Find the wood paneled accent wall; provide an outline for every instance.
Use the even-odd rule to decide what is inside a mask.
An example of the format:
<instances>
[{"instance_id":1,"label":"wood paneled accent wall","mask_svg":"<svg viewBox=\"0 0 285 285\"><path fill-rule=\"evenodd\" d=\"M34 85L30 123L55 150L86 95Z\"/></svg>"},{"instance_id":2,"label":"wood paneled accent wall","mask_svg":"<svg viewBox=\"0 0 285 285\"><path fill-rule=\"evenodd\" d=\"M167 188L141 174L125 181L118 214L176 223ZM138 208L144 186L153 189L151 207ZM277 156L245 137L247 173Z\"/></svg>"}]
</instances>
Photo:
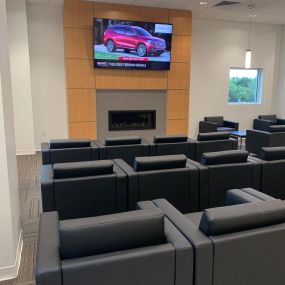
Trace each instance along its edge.
<instances>
[{"instance_id":1,"label":"wood paneled accent wall","mask_svg":"<svg viewBox=\"0 0 285 285\"><path fill-rule=\"evenodd\" d=\"M96 90L100 89L129 90L167 90L167 134L181 133L188 134L190 71L191 48L192 16L190 11L175 10L101 3L78 0L65 0L64 7L65 60L68 103L68 111L69 133L70 138L78 138L87 137L92 139L96 138ZM167 23L173 23L172 60L170 71L151 71L94 69L93 64L93 17L104 18L123 19Z\"/></svg>"}]
</instances>

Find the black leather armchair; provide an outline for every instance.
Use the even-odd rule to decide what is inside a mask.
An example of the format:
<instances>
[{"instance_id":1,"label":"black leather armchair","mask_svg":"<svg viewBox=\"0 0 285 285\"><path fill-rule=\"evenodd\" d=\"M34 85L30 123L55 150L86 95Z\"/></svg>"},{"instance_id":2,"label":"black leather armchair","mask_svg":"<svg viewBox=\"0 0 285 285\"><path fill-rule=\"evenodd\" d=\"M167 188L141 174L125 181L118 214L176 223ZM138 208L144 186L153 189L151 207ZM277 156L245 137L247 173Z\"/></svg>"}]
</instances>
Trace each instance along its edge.
<instances>
[{"instance_id":1,"label":"black leather armchair","mask_svg":"<svg viewBox=\"0 0 285 285\"><path fill-rule=\"evenodd\" d=\"M65 139L61 140L52 140L48 143L41 143L42 164L44 165L49 164L71 162L85 161L98 160L99 158L99 150L94 141L82 139L78 140Z\"/></svg>"},{"instance_id":2,"label":"black leather armchair","mask_svg":"<svg viewBox=\"0 0 285 285\"><path fill-rule=\"evenodd\" d=\"M171 222L179 229L192 245L195 250L195 268L194 277L195 283L200 285L205 284L234 285L247 284L254 285L283 284L285 281L285 275L284 268L285 256L283 253L285 249L284 241L285 235L285 205L283 201L277 200L251 189L244 189L240 190L233 190L231 194L232 197L228 197L228 203L226 207L207 209L203 212L194 213L183 215L165 200L156 200L152 202L163 211Z\"/></svg>"},{"instance_id":3,"label":"black leather armchair","mask_svg":"<svg viewBox=\"0 0 285 285\"><path fill-rule=\"evenodd\" d=\"M284 188L285 182L285 147L266 147L262 148L260 154L256 157L253 158L262 165L261 184L261 191L276 198L280 199L285 200L285 186Z\"/></svg>"},{"instance_id":4,"label":"black leather armchair","mask_svg":"<svg viewBox=\"0 0 285 285\"><path fill-rule=\"evenodd\" d=\"M119 137L107 138L103 141L97 139L96 143L99 148L100 154L100 159L114 159L119 158L124 160L128 163L133 164L135 157L149 156L150 150L149 143L143 139L139 137L133 136L135 137Z\"/></svg>"},{"instance_id":5,"label":"black leather armchair","mask_svg":"<svg viewBox=\"0 0 285 285\"><path fill-rule=\"evenodd\" d=\"M155 136L152 142L149 142L150 146L150 155L153 156L170 155L183 154L187 156L187 157L191 157L195 152L195 146L193 142L193 140L189 139L187 136L183 135L162 135L160 136Z\"/></svg>"},{"instance_id":6,"label":"black leather armchair","mask_svg":"<svg viewBox=\"0 0 285 285\"><path fill-rule=\"evenodd\" d=\"M275 132L268 132L257 130L247 130L246 143L246 150L254 154L259 154L263 146L264 147L274 147L285 146L285 131L278 132L276 128Z\"/></svg>"},{"instance_id":7,"label":"black leather armchair","mask_svg":"<svg viewBox=\"0 0 285 285\"><path fill-rule=\"evenodd\" d=\"M196 161L200 161L201 158L203 153L212 152L224 151L229 150L234 150L238 149L238 141L235 139L230 138L230 137L229 133L225 132L215 132L211 133L199 133L197 139L198 140L192 140L192 149L196 150L191 152L189 158Z\"/></svg>"},{"instance_id":8,"label":"black leather armchair","mask_svg":"<svg viewBox=\"0 0 285 285\"><path fill-rule=\"evenodd\" d=\"M217 116L213 117L205 117L204 120L199 122L199 133L217 132L232 131L238 131L239 127L239 123L225 120L223 116Z\"/></svg>"},{"instance_id":9,"label":"black leather armchair","mask_svg":"<svg viewBox=\"0 0 285 285\"><path fill-rule=\"evenodd\" d=\"M238 150L234 150L230 151L223 151L219 152L205 153L202 155L200 163L188 159L189 163L199 168L200 188L200 209L223 206L226 196L227 191L231 189L251 187L255 189L260 189L261 164L251 159L248 155L248 151Z\"/></svg>"},{"instance_id":10,"label":"black leather armchair","mask_svg":"<svg viewBox=\"0 0 285 285\"><path fill-rule=\"evenodd\" d=\"M42 213L40 221L35 280L37 285L85 285L89 284L104 285L147 285L192 285L194 267L193 263L194 253L191 245L158 208L149 209L92 218L60 221L56 212Z\"/></svg>"},{"instance_id":11,"label":"black leather armchair","mask_svg":"<svg viewBox=\"0 0 285 285\"><path fill-rule=\"evenodd\" d=\"M268 132L285 132L285 120L283 119L278 119L276 115L259 115L258 119L255 119L253 125L253 129Z\"/></svg>"},{"instance_id":12,"label":"black leather armchair","mask_svg":"<svg viewBox=\"0 0 285 285\"><path fill-rule=\"evenodd\" d=\"M127 210L127 178L125 173L115 164L110 160L94 161L56 164L52 165L43 165L41 169L41 188L43 212L58 211L60 219L68 219L86 217L101 215L125 211Z\"/></svg>"},{"instance_id":13,"label":"black leather armchair","mask_svg":"<svg viewBox=\"0 0 285 285\"><path fill-rule=\"evenodd\" d=\"M136 207L137 202L142 201L160 198L164 198L169 201L182 212L188 212L197 211L199 208L199 173L197 167L189 164L185 155L171 155L167 156L141 157L135 159L134 167L132 167L122 160L113 160L128 176L128 208L131 210Z\"/></svg>"}]
</instances>

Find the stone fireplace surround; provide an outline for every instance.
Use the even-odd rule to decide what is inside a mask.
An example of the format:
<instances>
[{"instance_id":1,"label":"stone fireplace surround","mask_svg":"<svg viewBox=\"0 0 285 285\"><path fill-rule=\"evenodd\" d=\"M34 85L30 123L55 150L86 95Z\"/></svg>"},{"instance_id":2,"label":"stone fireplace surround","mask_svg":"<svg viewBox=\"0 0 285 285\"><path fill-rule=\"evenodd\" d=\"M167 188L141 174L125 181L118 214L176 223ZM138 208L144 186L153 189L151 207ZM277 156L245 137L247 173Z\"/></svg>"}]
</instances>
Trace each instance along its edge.
<instances>
[{"instance_id":1,"label":"stone fireplace surround","mask_svg":"<svg viewBox=\"0 0 285 285\"><path fill-rule=\"evenodd\" d=\"M167 94L165 90L96 90L97 120L97 133L98 139L103 139L107 137L126 136L132 136L137 135L151 140L156 135L166 134L166 103ZM137 130L109 131L109 111L127 111L148 110L146 111L152 110L156 111L156 129Z\"/></svg>"}]
</instances>

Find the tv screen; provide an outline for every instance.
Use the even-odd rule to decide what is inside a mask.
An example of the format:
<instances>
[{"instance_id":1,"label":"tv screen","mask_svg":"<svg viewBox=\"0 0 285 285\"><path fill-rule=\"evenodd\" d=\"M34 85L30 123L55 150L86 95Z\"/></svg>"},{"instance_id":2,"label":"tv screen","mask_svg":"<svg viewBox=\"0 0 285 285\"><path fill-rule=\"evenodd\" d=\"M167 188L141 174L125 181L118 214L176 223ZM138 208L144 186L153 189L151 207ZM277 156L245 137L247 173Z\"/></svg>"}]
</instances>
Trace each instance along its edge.
<instances>
[{"instance_id":1,"label":"tv screen","mask_svg":"<svg viewBox=\"0 0 285 285\"><path fill-rule=\"evenodd\" d=\"M156 70L170 70L171 53L172 24L144 22L109 19L104 19L94 18L94 56L95 62L94 64L96 68L129 69Z\"/></svg>"}]
</instances>

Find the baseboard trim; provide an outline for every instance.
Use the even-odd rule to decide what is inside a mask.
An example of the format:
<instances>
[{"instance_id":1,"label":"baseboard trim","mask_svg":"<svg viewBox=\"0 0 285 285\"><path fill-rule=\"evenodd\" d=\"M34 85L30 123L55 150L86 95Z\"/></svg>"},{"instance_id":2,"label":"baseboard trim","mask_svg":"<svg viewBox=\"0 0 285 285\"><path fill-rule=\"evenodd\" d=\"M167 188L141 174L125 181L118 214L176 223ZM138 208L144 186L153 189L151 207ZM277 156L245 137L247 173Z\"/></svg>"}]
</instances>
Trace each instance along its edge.
<instances>
[{"instance_id":1,"label":"baseboard trim","mask_svg":"<svg viewBox=\"0 0 285 285\"><path fill-rule=\"evenodd\" d=\"M22 230L21 230L18 242L16 258L14 265L8 267L0 268L0 282L3 281L4 281L17 278L21 262L21 261L23 246Z\"/></svg>"},{"instance_id":2,"label":"baseboard trim","mask_svg":"<svg viewBox=\"0 0 285 285\"><path fill-rule=\"evenodd\" d=\"M35 149L30 149L32 150L16 150L16 154L17 156L26 155L33 155L37 152L36 151Z\"/></svg>"}]
</instances>

